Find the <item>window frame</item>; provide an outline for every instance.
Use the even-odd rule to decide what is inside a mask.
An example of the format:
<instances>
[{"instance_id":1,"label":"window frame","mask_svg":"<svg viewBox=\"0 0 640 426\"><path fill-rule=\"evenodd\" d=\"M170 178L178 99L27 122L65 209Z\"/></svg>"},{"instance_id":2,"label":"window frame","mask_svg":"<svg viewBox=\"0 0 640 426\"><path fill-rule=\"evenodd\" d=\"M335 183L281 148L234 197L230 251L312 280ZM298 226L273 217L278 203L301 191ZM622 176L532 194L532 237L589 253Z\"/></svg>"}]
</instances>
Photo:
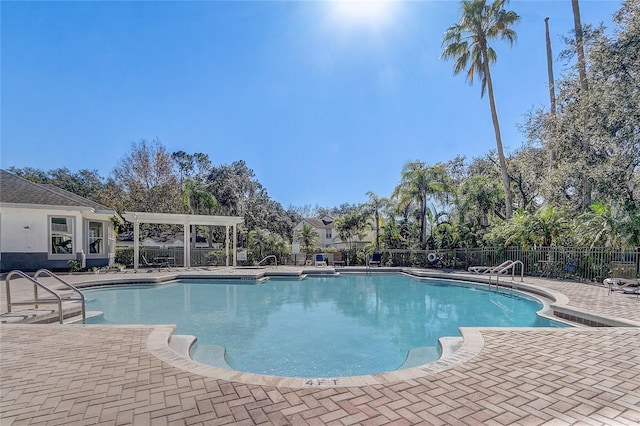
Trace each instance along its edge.
<instances>
[{"instance_id":1,"label":"window frame","mask_svg":"<svg viewBox=\"0 0 640 426\"><path fill-rule=\"evenodd\" d=\"M74 216L60 215L48 215L47 218L48 242L48 258L53 259L75 259L76 245L75 231L76 227ZM67 253L61 252L55 253L55 246L61 246L61 244L54 244L53 240L56 235L59 235L62 239L65 236L69 236L70 246ZM66 231L54 231L53 222L54 219L66 219L66 225L70 228Z\"/></svg>"},{"instance_id":2,"label":"window frame","mask_svg":"<svg viewBox=\"0 0 640 426\"><path fill-rule=\"evenodd\" d=\"M93 220L88 219L86 223L86 248L87 252L85 256L93 258L100 258L108 256L106 243L107 237L107 230L105 221ZM99 245L102 249L102 251L96 252L91 252L92 238L101 240L101 244ZM91 224L99 224L101 228L101 235L96 237L92 237L91 232L92 229Z\"/></svg>"}]
</instances>

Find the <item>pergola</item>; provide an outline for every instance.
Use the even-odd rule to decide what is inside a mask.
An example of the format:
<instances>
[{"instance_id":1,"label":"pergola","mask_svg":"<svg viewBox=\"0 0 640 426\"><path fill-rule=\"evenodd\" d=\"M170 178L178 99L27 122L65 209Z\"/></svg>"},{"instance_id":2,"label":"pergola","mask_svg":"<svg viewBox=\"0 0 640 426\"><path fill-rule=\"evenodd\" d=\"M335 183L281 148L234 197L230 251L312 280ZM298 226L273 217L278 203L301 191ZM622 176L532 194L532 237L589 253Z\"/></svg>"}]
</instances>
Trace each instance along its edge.
<instances>
[{"instance_id":1,"label":"pergola","mask_svg":"<svg viewBox=\"0 0 640 426\"><path fill-rule=\"evenodd\" d=\"M190 233L190 225L225 226L226 266L229 266L229 227L233 227L233 266L236 266L237 258L237 225L244 222L244 217L179 214L156 213L140 212L127 212L122 215L126 220L134 224L134 268L137 272L139 265L139 254L140 244L139 240L141 223L168 224L183 225L184 229L184 267L190 267L191 256Z\"/></svg>"}]
</instances>

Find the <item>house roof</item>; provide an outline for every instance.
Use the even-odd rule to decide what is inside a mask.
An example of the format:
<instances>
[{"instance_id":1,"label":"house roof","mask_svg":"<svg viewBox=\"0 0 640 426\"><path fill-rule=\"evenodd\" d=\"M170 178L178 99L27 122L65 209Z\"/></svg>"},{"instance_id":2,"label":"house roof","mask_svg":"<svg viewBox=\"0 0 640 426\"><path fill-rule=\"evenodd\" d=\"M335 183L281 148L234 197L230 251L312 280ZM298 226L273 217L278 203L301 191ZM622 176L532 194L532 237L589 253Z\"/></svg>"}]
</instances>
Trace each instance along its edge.
<instances>
[{"instance_id":1,"label":"house roof","mask_svg":"<svg viewBox=\"0 0 640 426\"><path fill-rule=\"evenodd\" d=\"M333 221L328 221L326 216L325 218L321 219L313 218L308 218L302 219L307 222L312 226L316 228L325 228L333 223Z\"/></svg>"},{"instance_id":2,"label":"house roof","mask_svg":"<svg viewBox=\"0 0 640 426\"><path fill-rule=\"evenodd\" d=\"M46 206L62 206L67 207L90 208L96 212L112 214L116 212L110 208L50 184L37 184L35 183L0 169L0 203Z\"/></svg>"}]
</instances>

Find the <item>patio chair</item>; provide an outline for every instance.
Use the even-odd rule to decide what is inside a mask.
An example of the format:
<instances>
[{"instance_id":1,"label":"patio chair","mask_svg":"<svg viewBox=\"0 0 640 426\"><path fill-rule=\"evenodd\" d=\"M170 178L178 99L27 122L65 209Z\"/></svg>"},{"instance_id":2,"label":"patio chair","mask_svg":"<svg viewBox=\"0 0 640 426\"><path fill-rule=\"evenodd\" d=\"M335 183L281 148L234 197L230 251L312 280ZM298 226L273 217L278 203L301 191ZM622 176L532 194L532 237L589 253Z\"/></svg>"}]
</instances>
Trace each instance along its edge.
<instances>
[{"instance_id":1,"label":"patio chair","mask_svg":"<svg viewBox=\"0 0 640 426\"><path fill-rule=\"evenodd\" d=\"M634 262L629 262L615 261L611 263L611 268L609 273L610 277L605 279L603 283L609 287L609 293L618 290L623 290L623 288L635 283L640 283L640 282L636 277L636 266Z\"/></svg>"},{"instance_id":2,"label":"patio chair","mask_svg":"<svg viewBox=\"0 0 640 426\"><path fill-rule=\"evenodd\" d=\"M342 257L342 252L338 251L337 251L333 253L333 265L335 266L337 265L344 266L345 263Z\"/></svg>"},{"instance_id":3,"label":"patio chair","mask_svg":"<svg viewBox=\"0 0 640 426\"><path fill-rule=\"evenodd\" d=\"M382 255L382 253L374 252L372 255L372 256L368 263L369 263L369 266L371 266L371 264L377 264L378 266L379 267L381 263Z\"/></svg>"},{"instance_id":4,"label":"patio chair","mask_svg":"<svg viewBox=\"0 0 640 426\"><path fill-rule=\"evenodd\" d=\"M154 262L149 262L144 255L141 255L142 265L140 266L151 268L158 268L163 266L163 264Z\"/></svg>"},{"instance_id":5,"label":"patio chair","mask_svg":"<svg viewBox=\"0 0 640 426\"><path fill-rule=\"evenodd\" d=\"M315 266L318 267L322 267L327 266L327 263L325 262L323 254L316 254L315 257Z\"/></svg>"},{"instance_id":6,"label":"patio chair","mask_svg":"<svg viewBox=\"0 0 640 426\"><path fill-rule=\"evenodd\" d=\"M576 274L578 267L578 261L574 259L568 259L562 269L563 274L566 276L572 276Z\"/></svg>"}]
</instances>

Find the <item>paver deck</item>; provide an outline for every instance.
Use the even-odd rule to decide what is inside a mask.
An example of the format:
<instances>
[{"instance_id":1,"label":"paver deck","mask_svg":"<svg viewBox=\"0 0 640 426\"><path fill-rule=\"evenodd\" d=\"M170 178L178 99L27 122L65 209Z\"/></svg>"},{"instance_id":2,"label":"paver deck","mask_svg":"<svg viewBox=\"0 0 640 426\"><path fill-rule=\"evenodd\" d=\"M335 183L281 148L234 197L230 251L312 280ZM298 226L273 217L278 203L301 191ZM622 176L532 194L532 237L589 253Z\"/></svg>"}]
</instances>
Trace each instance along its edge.
<instances>
[{"instance_id":1,"label":"paver deck","mask_svg":"<svg viewBox=\"0 0 640 426\"><path fill-rule=\"evenodd\" d=\"M206 368L200 373L190 364L183 368L182 359L167 346L166 341L172 330L169 326L118 326L5 324L0 327L0 421L1 425L42 424L154 424L226 424L325 425L446 424L477 425L538 424L640 425L640 327L622 327L543 329L515 328L471 328L463 330L465 341L457 360L388 374L376 375L352 385L347 381L338 385L326 381L308 386L301 380L266 380L260 385L240 376L217 377ZM604 287L570 282L525 278L525 284L566 296L565 305L603 318L609 316L640 325L640 298L615 293L610 296Z\"/></svg>"}]
</instances>

